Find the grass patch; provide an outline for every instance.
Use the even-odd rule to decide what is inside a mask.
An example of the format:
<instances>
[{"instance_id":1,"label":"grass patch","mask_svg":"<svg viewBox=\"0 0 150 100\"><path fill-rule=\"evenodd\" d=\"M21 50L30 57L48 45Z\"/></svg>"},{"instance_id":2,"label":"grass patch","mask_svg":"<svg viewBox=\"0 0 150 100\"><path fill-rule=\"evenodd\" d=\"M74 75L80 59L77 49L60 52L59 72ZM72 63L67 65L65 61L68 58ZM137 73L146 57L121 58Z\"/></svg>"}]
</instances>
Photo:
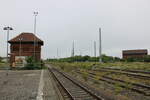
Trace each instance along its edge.
<instances>
[{"instance_id":1,"label":"grass patch","mask_svg":"<svg viewBox=\"0 0 150 100\"><path fill-rule=\"evenodd\" d=\"M51 64L55 66L59 67L63 70L67 69L68 71L76 69L85 69L90 70L94 68L95 69L103 68L106 67L110 67L123 69L134 70L139 70L150 71L150 63L138 62L123 62L107 63L101 63L95 62L97 63L93 62L76 62L72 63L64 62L52 62Z\"/></svg>"}]
</instances>

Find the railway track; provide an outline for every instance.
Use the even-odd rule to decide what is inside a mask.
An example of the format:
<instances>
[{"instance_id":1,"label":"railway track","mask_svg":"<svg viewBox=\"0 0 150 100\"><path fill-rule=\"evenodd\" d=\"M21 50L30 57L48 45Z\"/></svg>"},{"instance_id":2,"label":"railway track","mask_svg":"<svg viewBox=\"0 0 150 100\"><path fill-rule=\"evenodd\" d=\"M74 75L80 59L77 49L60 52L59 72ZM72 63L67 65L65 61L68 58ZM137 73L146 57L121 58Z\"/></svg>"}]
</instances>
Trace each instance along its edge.
<instances>
[{"instance_id":1,"label":"railway track","mask_svg":"<svg viewBox=\"0 0 150 100\"><path fill-rule=\"evenodd\" d=\"M133 72L129 71L125 70L127 71L124 70L117 70L109 68L101 68L103 69L93 70L94 71L107 72L118 74L123 74L134 77L144 79L150 80L150 74L148 72L144 73L144 71L141 75L141 73L136 73L136 70L135 72L131 71Z\"/></svg>"},{"instance_id":2,"label":"railway track","mask_svg":"<svg viewBox=\"0 0 150 100\"><path fill-rule=\"evenodd\" d=\"M137 83L127 82L123 80L113 78L105 76L101 76L103 77L99 78L100 81L102 81L106 82L110 84L114 84L114 85L119 83L119 86L123 88L126 88L131 90L142 94L146 96L150 96L150 86L148 85L141 84ZM91 77L93 79L94 79L96 75L97 74L93 73L88 72L90 78ZM77 71L77 73L82 74L82 72ZM128 86L129 85L131 86Z\"/></svg>"},{"instance_id":3,"label":"railway track","mask_svg":"<svg viewBox=\"0 0 150 100\"><path fill-rule=\"evenodd\" d=\"M113 68L102 68L104 69L113 70L117 70L127 72L137 73L150 75L150 71L138 70L131 70L125 69Z\"/></svg>"},{"instance_id":4,"label":"railway track","mask_svg":"<svg viewBox=\"0 0 150 100\"><path fill-rule=\"evenodd\" d=\"M105 99L99 95L101 94L97 93L99 92L95 90L94 89L82 84L83 83L81 83L68 75L68 74L61 72L58 70L53 68L49 68L49 70L57 82L59 86L58 86L60 89L61 93L63 96L65 100L111 100L109 99Z\"/></svg>"}]
</instances>

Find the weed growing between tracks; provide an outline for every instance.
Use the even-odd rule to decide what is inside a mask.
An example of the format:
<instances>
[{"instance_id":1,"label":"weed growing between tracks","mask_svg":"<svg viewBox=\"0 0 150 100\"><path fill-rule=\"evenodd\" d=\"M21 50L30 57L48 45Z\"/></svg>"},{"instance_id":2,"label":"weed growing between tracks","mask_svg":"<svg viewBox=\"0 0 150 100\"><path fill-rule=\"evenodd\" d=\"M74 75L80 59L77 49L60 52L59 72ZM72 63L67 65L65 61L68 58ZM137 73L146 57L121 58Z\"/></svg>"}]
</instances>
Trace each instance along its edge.
<instances>
[{"instance_id":1,"label":"weed growing between tracks","mask_svg":"<svg viewBox=\"0 0 150 100\"><path fill-rule=\"evenodd\" d=\"M122 90L123 92L123 89L120 85L119 83L116 83L114 87L115 88L114 92L115 90L115 94L119 94Z\"/></svg>"},{"instance_id":2,"label":"weed growing between tracks","mask_svg":"<svg viewBox=\"0 0 150 100\"><path fill-rule=\"evenodd\" d=\"M73 69L78 69L76 68L81 69L90 69L95 68L95 69L111 67L112 69L112 67L115 68L125 69L132 70L139 70L150 71L150 63L138 62L122 62L106 63L90 62L76 62L72 63L64 62L50 62L50 64L57 66L58 66L62 69L72 70Z\"/></svg>"},{"instance_id":3,"label":"weed growing between tracks","mask_svg":"<svg viewBox=\"0 0 150 100\"><path fill-rule=\"evenodd\" d=\"M104 87L104 91L107 90L113 92L111 93L118 96L119 95L124 96L128 98L131 98L131 100L149 100L149 99L141 94L134 92L130 91L130 88L132 88L132 85L130 84L128 84L128 82L137 83L145 84L149 84L150 82L150 81L146 79L142 79L137 77L133 77L126 75L117 73L98 71L92 71L92 69L97 69L110 68L108 67L115 68L131 70L137 70L150 71L150 63L135 62L131 63L124 62L108 63L103 63L101 64L93 62L94 63L88 62L77 62L73 63L61 62L53 62L51 64L59 69L60 69L77 77L81 77L79 79L83 78L82 79L83 81L90 84L96 88L99 89L99 87ZM106 76L111 78L118 79L122 80L127 81L125 84L124 82L125 88L123 88L122 89L121 84L117 83L113 85L112 84L108 84L99 80L100 79L104 76ZM89 73L94 74L93 80L89 79L90 76ZM82 74L77 73L79 72L82 72Z\"/></svg>"},{"instance_id":4,"label":"weed growing between tracks","mask_svg":"<svg viewBox=\"0 0 150 100\"><path fill-rule=\"evenodd\" d=\"M82 76L85 82L86 81L88 80L88 74L85 70L82 74Z\"/></svg>"}]
</instances>

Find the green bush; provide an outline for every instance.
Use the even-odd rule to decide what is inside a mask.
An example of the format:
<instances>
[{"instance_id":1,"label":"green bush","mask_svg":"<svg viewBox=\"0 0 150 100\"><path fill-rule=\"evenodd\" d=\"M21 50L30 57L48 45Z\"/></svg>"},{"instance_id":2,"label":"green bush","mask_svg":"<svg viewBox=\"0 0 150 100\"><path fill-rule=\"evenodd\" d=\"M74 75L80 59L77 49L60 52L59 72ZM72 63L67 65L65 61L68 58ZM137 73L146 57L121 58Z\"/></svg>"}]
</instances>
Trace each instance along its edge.
<instances>
[{"instance_id":1,"label":"green bush","mask_svg":"<svg viewBox=\"0 0 150 100\"><path fill-rule=\"evenodd\" d=\"M144 57L144 62L150 62L150 56L149 55L147 56Z\"/></svg>"},{"instance_id":2,"label":"green bush","mask_svg":"<svg viewBox=\"0 0 150 100\"><path fill-rule=\"evenodd\" d=\"M26 58L26 61L27 63L23 69L32 70L38 69L42 69L44 65L42 65L42 63L38 61L34 60L35 59L31 56L30 56Z\"/></svg>"},{"instance_id":3,"label":"green bush","mask_svg":"<svg viewBox=\"0 0 150 100\"><path fill-rule=\"evenodd\" d=\"M0 62L2 62L2 57L0 57Z\"/></svg>"},{"instance_id":4,"label":"green bush","mask_svg":"<svg viewBox=\"0 0 150 100\"><path fill-rule=\"evenodd\" d=\"M126 61L128 62L132 62L136 61L135 58L127 58Z\"/></svg>"},{"instance_id":5,"label":"green bush","mask_svg":"<svg viewBox=\"0 0 150 100\"><path fill-rule=\"evenodd\" d=\"M68 63L77 62L99 62L99 57L91 57L87 55L83 56L77 56L64 58L56 59L47 59L47 61L52 62L70 62ZM107 56L103 54L102 57L102 61L105 62L117 62L121 60L121 59L117 57Z\"/></svg>"}]
</instances>

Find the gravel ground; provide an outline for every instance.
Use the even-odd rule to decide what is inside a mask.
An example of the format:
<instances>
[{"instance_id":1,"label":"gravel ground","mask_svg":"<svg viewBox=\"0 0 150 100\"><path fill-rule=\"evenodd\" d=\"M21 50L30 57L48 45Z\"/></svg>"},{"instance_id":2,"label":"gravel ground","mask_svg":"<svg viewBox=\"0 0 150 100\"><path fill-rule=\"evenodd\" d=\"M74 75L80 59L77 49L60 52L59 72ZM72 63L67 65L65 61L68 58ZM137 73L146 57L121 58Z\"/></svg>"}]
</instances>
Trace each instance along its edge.
<instances>
[{"instance_id":1,"label":"gravel ground","mask_svg":"<svg viewBox=\"0 0 150 100\"><path fill-rule=\"evenodd\" d=\"M115 88L116 86L109 84L106 83L102 81L98 81L99 83L96 82L96 83L92 80L91 79L87 79L87 81L84 80L82 76L83 75L80 75L74 71L75 72L69 73L69 74L75 77L79 80L83 82L85 82L93 87L94 87L99 90L102 91L103 91L104 94L102 94L107 96L108 94L108 97L113 97L113 100L150 100L149 96L144 96L141 94L128 90L124 89L119 92L121 93L116 93Z\"/></svg>"},{"instance_id":2,"label":"gravel ground","mask_svg":"<svg viewBox=\"0 0 150 100\"><path fill-rule=\"evenodd\" d=\"M36 98L38 90L40 78L41 72L40 70L28 71L13 71L1 70L0 73L0 100L36 100Z\"/></svg>"},{"instance_id":3,"label":"gravel ground","mask_svg":"<svg viewBox=\"0 0 150 100\"><path fill-rule=\"evenodd\" d=\"M55 82L52 82L53 80L51 75L50 75L48 70L44 70L44 79L43 77L44 82L43 93L43 100L61 100L63 99L59 98L58 94L55 92L57 92L53 84Z\"/></svg>"}]
</instances>

